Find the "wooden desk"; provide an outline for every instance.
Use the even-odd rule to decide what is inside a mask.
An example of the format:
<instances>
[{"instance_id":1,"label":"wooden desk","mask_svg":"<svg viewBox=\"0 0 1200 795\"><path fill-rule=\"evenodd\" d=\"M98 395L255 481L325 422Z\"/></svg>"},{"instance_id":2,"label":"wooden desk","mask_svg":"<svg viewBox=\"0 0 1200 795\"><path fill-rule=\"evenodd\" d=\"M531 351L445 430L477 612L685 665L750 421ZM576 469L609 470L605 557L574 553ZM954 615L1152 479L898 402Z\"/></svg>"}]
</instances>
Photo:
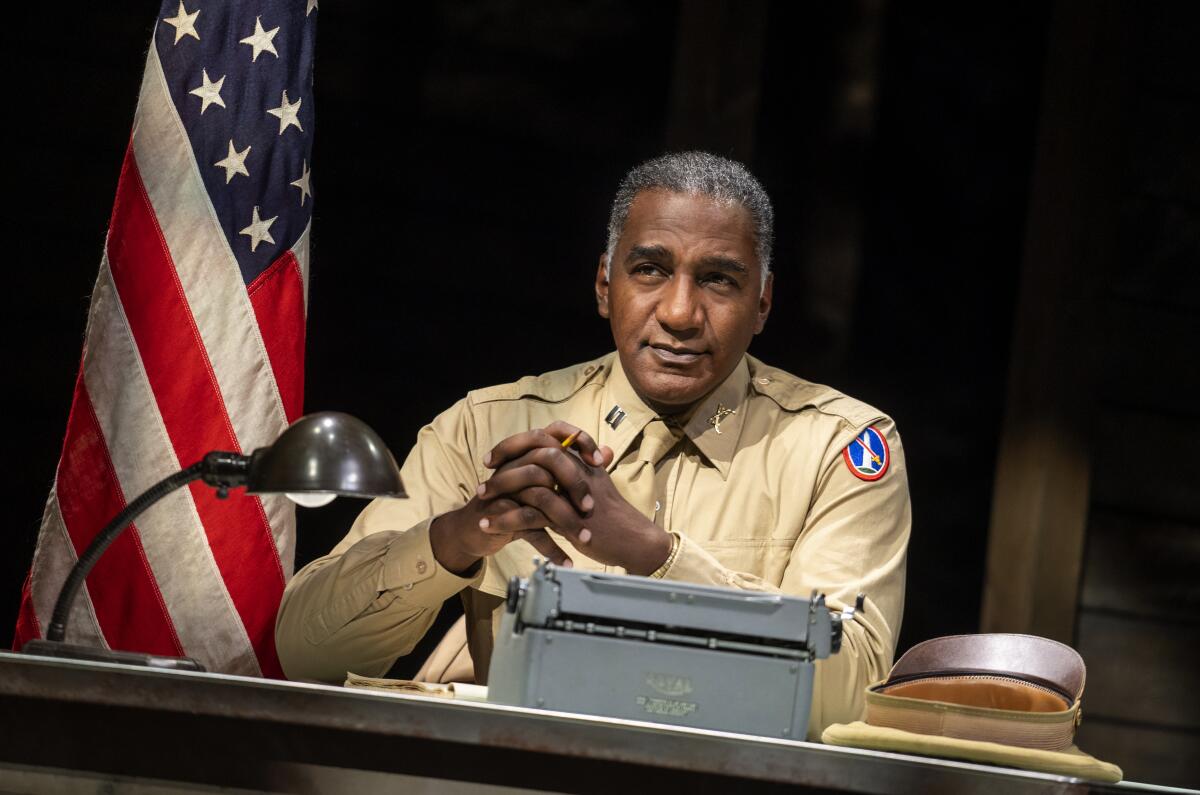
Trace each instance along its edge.
<instances>
[{"instance_id":1,"label":"wooden desk","mask_svg":"<svg viewBox=\"0 0 1200 795\"><path fill-rule=\"evenodd\" d=\"M194 791L216 785L262 791L407 791L497 793L508 787L553 792L714 792L795 790L879 793L1068 793L1154 791L1151 787L1099 785L1068 778L910 756L570 714L309 684L151 669L0 653L0 790L38 788L29 782L49 782L45 790L65 791L81 782L158 786L161 791Z\"/></svg>"}]
</instances>

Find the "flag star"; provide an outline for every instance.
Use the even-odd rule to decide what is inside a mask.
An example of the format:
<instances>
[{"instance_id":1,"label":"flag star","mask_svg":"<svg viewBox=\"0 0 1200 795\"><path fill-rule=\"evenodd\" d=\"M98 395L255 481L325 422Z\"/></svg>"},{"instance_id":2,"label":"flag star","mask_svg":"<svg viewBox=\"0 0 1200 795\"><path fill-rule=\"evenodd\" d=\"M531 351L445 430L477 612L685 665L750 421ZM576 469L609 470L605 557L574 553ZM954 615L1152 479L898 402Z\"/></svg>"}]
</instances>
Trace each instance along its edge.
<instances>
[{"instance_id":1,"label":"flag star","mask_svg":"<svg viewBox=\"0 0 1200 795\"><path fill-rule=\"evenodd\" d=\"M254 252L258 244L265 241L274 245L275 242L269 233L269 228L278 217L278 216L263 220L259 215L259 206L254 206L252 213L252 220L250 225L240 231L239 234L246 235L250 238L251 251Z\"/></svg>"},{"instance_id":2,"label":"flag star","mask_svg":"<svg viewBox=\"0 0 1200 795\"><path fill-rule=\"evenodd\" d=\"M225 169L226 173L226 183L228 184L236 173L249 177L249 173L245 166L245 160L252 147L249 144L244 151L238 152L231 138L228 144L228 154L223 160L217 161L214 165Z\"/></svg>"},{"instance_id":3,"label":"flag star","mask_svg":"<svg viewBox=\"0 0 1200 795\"><path fill-rule=\"evenodd\" d=\"M294 104L289 103L286 90L282 91L281 107L266 110L268 114L276 116L280 119L279 135L282 135L285 129L292 125L296 126L299 130L304 131L298 118L298 113L303 99L298 99Z\"/></svg>"},{"instance_id":4,"label":"flag star","mask_svg":"<svg viewBox=\"0 0 1200 795\"><path fill-rule=\"evenodd\" d=\"M240 43L247 44L252 47L252 62L256 62L258 56L265 50L278 57L278 53L273 44L272 40L281 28L277 26L269 31L265 31L261 24L261 15L256 20L255 31L251 36L241 39Z\"/></svg>"},{"instance_id":5,"label":"flag star","mask_svg":"<svg viewBox=\"0 0 1200 795\"><path fill-rule=\"evenodd\" d=\"M181 0L178 7L177 16L172 18L164 18L163 21L175 27L175 39L174 43L177 45L183 36L190 35L199 41L200 38L195 28L195 23L200 11L198 10L188 15L184 4Z\"/></svg>"},{"instance_id":6,"label":"flag star","mask_svg":"<svg viewBox=\"0 0 1200 795\"><path fill-rule=\"evenodd\" d=\"M306 197L311 195L310 177L311 173L307 166L305 159L303 166L302 176L289 184L296 187L301 191L300 203L303 207Z\"/></svg>"},{"instance_id":7,"label":"flag star","mask_svg":"<svg viewBox=\"0 0 1200 795\"><path fill-rule=\"evenodd\" d=\"M318 7L318 0L307 0L306 17L310 15L312 11Z\"/></svg>"},{"instance_id":8,"label":"flag star","mask_svg":"<svg viewBox=\"0 0 1200 795\"><path fill-rule=\"evenodd\" d=\"M216 104L222 107L226 107L225 103L220 95L221 89L226 77L224 76L214 83L208 77L206 70L202 69L202 84L188 92L191 94L200 97L202 101L201 113L203 114L211 104Z\"/></svg>"}]
</instances>

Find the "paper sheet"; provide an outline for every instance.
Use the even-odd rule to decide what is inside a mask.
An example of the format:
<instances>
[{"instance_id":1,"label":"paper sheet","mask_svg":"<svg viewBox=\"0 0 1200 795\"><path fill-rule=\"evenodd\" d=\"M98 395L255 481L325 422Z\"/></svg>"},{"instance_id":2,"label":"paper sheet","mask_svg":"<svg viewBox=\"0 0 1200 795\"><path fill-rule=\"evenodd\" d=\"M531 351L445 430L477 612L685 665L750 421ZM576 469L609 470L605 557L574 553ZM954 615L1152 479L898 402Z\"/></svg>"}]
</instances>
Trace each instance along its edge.
<instances>
[{"instance_id":1,"label":"paper sheet","mask_svg":"<svg viewBox=\"0 0 1200 795\"><path fill-rule=\"evenodd\" d=\"M350 687L416 694L470 701L487 701L487 687L468 683L456 683L442 684L396 679L368 677L349 672L343 686Z\"/></svg>"}]
</instances>

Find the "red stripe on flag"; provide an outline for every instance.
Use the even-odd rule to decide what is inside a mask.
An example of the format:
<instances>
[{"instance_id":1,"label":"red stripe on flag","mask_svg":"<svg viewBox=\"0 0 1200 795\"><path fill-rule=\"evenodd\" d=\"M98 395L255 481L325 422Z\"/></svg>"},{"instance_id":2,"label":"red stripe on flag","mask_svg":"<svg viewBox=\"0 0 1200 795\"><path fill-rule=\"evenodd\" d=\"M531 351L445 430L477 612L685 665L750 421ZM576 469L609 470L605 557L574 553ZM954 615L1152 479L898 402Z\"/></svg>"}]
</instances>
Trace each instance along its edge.
<instances>
[{"instance_id":1,"label":"red stripe on flag","mask_svg":"<svg viewBox=\"0 0 1200 795\"><path fill-rule=\"evenodd\" d=\"M199 460L210 450L241 451L195 321L140 176L131 146L127 151L118 186L108 240L110 268L151 387L178 459L185 466ZM220 501L209 487L197 482L190 487L218 569L251 641L264 675L283 677L274 649L274 620L283 589L282 568L266 516L259 499L238 493Z\"/></svg>"},{"instance_id":2,"label":"red stripe on flag","mask_svg":"<svg viewBox=\"0 0 1200 795\"><path fill-rule=\"evenodd\" d=\"M299 264L292 251L288 250L248 285L251 301L283 403L287 420L290 424L302 414L303 399L305 327L304 284Z\"/></svg>"},{"instance_id":3,"label":"red stripe on flag","mask_svg":"<svg viewBox=\"0 0 1200 795\"><path fill-rule=\"evenodd\" d=\"M12 647L13 651L19 651L29 641L41 637L41 631L33 603L31 585L32 570L27 576L22 587L21 599Z\"/></svg>"},{"instance_id":4,"label":"red stripe on flag","mask_svg":"<svg viewBox=\"0 0 1200 795\"><path fill-rule=\"evenodd\" d=\"M113 543L95 565L87 580L89 593L104 636L112 648L171 656L184 653L144 553L135 523L131 524ZM81 555L98 532L127 506L118 479L113 469L107 446L84 382L82 368L77 381L65 439L56 479L56 489L61 515L77 555Z\"/></svg>"}]
</instances>

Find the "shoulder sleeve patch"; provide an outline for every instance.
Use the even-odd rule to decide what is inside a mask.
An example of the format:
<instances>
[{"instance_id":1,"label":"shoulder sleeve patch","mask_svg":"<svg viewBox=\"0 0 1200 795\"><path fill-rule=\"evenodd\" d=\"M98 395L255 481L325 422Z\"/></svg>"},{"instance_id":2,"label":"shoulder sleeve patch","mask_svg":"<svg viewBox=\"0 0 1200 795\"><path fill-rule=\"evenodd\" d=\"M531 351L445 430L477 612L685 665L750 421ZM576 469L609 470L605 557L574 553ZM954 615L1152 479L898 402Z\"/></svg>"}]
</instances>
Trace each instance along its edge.
<instances>
[{"instance_id":1,"label":"shoulder sleeve patch","mask_svg":"<svg viewBox=\"0 0 1200 795\"><path fill-rule=\"evenodd\" d=\"M847 467L854 476L865 481L875 481L881 479L890 467L890 450L884 435L873 426L867 426L859 432L843 451L843 458Z\"/></svg>"}]
</instances>

